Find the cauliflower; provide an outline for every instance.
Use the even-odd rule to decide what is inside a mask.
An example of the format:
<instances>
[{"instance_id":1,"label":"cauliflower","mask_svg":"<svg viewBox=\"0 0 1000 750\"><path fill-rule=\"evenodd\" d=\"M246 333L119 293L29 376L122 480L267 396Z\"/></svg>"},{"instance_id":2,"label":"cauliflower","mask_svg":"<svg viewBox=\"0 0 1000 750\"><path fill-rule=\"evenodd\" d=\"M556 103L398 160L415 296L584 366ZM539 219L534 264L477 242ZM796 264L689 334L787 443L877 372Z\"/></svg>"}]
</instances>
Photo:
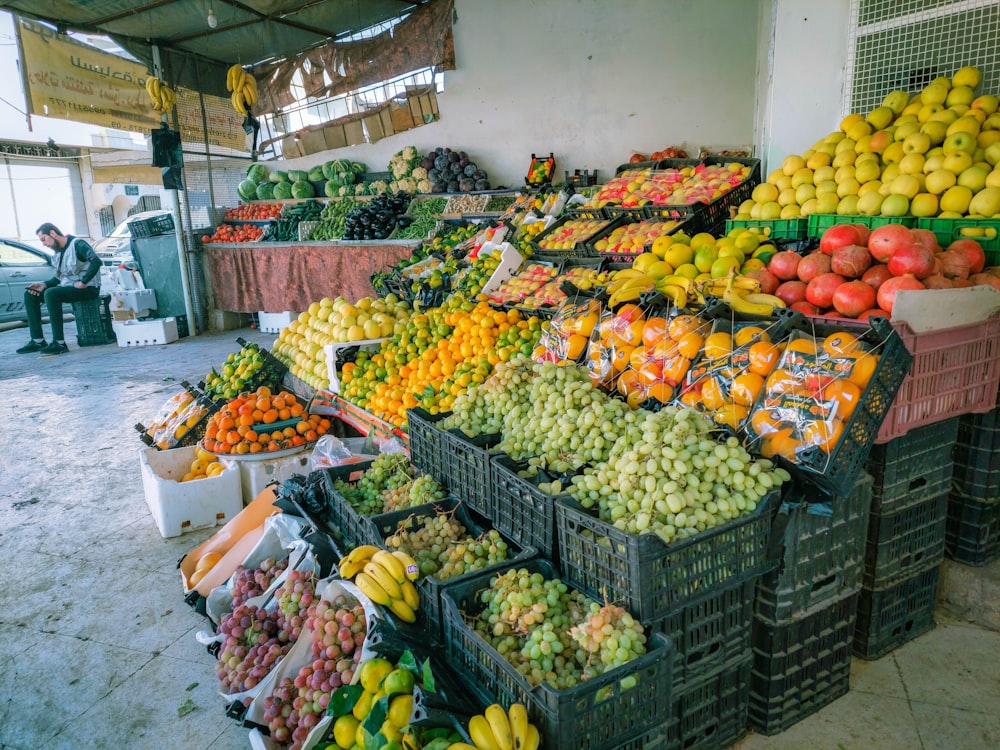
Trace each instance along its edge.
<instances>
[{"instance_id":1,"label":"cauliflower","mask_svg":"<svg viewBox=\"0 0 1000 750\"><path fill-rule=\"evenodd\" d=\"M373 195L377 195L386 192L388 189L388 184L384 180L379 180L373 182L369 184L369 193Z\"/></svg>"},{"instance_id":2,"label":"cauliflower","mask_svg":"<svg viewBox=\"0 0 1000 750\"><path fill-rule=\"evenodd\" d=\"M404 163L399 163L392 166L392 173L394 178L399 179L407 176L410 172L410 168L408 164Z\"/></svg>"},{"instance_id":3,"label":"cauliflower","mask_svg":"<svg viewBox=\"0 0 1000 750\"><path fill-rule=\"evenodd\" d=\"M427 179L421 179L417 184L417 191L421 193L429 193L433 192L433 184Z\"/></svg>"},{"instance_id":4,"label":"cauliflower","mask_svg":"<svg viewBox=\"0 0 1000 750\"><path fill-rule=\"evenodd\" d=\"M415 180L423 180L427 178L428 174L427 170L420 166L417 166L412 170L411 175Z\"/></svg>"},{"instance_id":5,"label":"cauliflower","mask_svg":"<svg viewBox=\"0 0 1000 750\"><path fill-rule=\"evenodd\" d=\"M403 158L408 161L413 161L414 159L418 159L418 152L414 146L407 146L400 152Z\"/></svg>"},{"instance_id":6,"label":"cauliflower","mask_svg":"<svg viewBox=\"0 0 1000 750\"><path fill-rule=\"evenodd\" d=\"M368 187L365 183L361 183L354 186L354 195L359 196L368 195Z\"/></svg>"},{"instance_id":7,"label":"cauliflower","mask_svg":"<svg viewBox=\"0 0 1000 750\"><path fill-rule=\"evenodd\" d=\"M398 181L399 190L408 193L415 193L417 190L417 182L409 176Z\"/></svg>"},{"instance_id":8,"label":"cauliflower","mask_svg":"<svg viewBox=\"0 0 1000 750\"><path fill-rule=\"evenodd\" d=\"M340 197L344 197L348 195L352 192L352 186L340 186L338 189L338 194Z\"/></svg>"},{"instance_id":9,"label":"cauliflower","mask_svg":"<svg viewBox=\"0 0 1000 750\"><path fill-rule=\"evenodd\" d=\"M394 193L399 192L399 184L397 180L393 180L388 183L388 191Z\"/></svg>"}]
</instances>

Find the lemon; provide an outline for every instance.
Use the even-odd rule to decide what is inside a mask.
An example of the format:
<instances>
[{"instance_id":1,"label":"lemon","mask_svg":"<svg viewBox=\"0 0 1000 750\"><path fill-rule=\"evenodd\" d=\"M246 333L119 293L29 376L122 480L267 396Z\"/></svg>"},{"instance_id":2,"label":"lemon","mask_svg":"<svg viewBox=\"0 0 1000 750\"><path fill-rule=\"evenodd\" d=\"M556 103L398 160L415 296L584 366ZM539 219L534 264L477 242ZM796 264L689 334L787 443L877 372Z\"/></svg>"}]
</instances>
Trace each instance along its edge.
<instances>
[{"instance_id":1,"label":"lemon","mask_svg":"<svg viewBox=\"0 0 1000 750\"><path fill-rule=\"evenodd\" d=\"M337 718L334 724L333 731L333 736L336 743L342 748L346 749L351 747L355 742L360 721L351 714L346 714Z\"/></svg>"}]
</instances>

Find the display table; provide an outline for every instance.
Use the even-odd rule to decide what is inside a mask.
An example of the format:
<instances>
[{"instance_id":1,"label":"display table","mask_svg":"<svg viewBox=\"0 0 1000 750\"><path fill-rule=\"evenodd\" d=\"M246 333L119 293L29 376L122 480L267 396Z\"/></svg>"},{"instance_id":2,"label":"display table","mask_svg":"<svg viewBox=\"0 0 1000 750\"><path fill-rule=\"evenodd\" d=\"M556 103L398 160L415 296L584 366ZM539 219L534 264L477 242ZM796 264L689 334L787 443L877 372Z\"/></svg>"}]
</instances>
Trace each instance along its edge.
<instances>
[{"instance_id":1,"label":"display table","mask_svg":"<svg viewBox=\"0 0 1000 750\"><path fill-rule=\"evenodd\" d=\"M411 241L384 242L320 242L237 244L204 244L214 299L215 309L237 313L301 311L323 298L341 295L352 301L374 294L369 278L375 272L385 270L399 261L410 257L419 242Z\"/></svg>"}]
</instances>

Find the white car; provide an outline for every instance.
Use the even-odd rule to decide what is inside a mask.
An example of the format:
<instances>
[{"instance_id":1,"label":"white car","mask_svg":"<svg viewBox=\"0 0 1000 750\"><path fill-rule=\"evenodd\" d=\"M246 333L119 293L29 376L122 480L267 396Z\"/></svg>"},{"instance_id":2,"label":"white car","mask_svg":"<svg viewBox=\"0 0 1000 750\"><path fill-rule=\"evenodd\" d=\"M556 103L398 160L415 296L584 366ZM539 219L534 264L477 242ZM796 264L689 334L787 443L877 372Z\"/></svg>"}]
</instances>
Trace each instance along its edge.
<instances>
[{"instance_id":1,"label":"white car","mask_svg":"<svg viewBox=\"0 0 1000 750\"><path fill-rule=\"evenodd\" d=\"M45 247L37 248L9 239L0 239L0 323L27 319L23 300L26 287L34 283L43 282L52 278L56 274L52 265L53 253Z\"/></svg>"},{"instance_id":2,"label":"white car","mask_svg":"<svg viewBox=\"0 0 1000 750\"><path fill-rule=\"evenodd\" d=\"M168 210L156 210L132 214L116 226L109 236L105 237L93 244L94 250L105 266L116 266L134 262L131 246L131 233L129 227L130 222L146 219L150 219L165 215L172 216L172 212Z\"/></svg>"}]
</instances>

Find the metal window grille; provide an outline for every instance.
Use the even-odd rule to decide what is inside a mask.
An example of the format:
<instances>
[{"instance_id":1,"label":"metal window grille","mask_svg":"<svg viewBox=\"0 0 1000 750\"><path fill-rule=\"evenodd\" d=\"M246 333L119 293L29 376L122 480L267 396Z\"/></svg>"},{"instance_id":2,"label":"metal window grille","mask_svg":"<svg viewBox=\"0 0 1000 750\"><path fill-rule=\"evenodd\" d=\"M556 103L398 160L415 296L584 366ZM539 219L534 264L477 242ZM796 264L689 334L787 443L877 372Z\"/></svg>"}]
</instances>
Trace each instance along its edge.
<instances>
[{"instance_id":1,"label":"metal window grille","mask_svg":"<svg viewBox=\"0 0 1000 750\"><path fill-rule=\"evenodd\" d=\"M976 93L998 93L1000 88L1000 0L851 0L852 25L848 47L848 81L844 91L843 111L865 114L880 105L885 95L894 89L917 93L936 77L949 77L962 66L973 65L980 69L983 78Z\"/></svg>"}]
</instances>

